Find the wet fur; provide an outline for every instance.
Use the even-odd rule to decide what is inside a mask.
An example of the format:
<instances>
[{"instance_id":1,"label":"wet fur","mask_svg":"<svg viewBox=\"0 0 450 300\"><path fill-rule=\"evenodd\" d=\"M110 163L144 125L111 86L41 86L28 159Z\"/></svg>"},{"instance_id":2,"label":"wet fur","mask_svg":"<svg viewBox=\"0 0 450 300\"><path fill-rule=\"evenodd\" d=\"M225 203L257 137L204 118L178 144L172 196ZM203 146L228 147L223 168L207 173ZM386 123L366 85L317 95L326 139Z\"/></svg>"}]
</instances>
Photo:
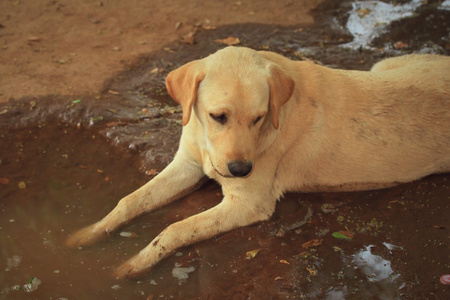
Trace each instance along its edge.
<instances>
[{"instance_id":1,"label":"wet fur","mask_svg":"<svg viewBox=\"0 0 450 300\"><path fill-rule=\"evenodd\" d=\"M145 272L176 249L233 229L270 218L275 209L276 201L287 191L349 191L382 188L421 178L429 174L450 171L450 57L430 55L411 55L384 60L374 66L371 72L336 70L303 61L293 61L271 52L259 52L244 48L228 47L202 60L189 63L170 73L166 81L169 94L182 106L184 127L176 157L167 168L147 184L125 198L102 220L73 234L66 243L71 246L84 246L94 243L138 215L154 210L197 189L205 175L221 183L224 196L223 201L211 209L170 225L139 253L116 269L114 275L118 277L133 277ZM245 177L233 177L227 168L229 161L252 161L252 172ZM226 113L227 121L222 125L211 117Z\"/></svg>"}]
</instances>

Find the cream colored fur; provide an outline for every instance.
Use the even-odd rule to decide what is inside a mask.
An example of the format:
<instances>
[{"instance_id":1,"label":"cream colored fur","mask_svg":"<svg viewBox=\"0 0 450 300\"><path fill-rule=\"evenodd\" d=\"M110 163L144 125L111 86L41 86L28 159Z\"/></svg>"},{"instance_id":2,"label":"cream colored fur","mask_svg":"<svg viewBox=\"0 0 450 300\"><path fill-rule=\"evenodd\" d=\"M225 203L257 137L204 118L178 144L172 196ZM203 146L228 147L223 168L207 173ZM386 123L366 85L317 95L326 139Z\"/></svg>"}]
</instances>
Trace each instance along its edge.
<instances>
[{"instance_id":1,"label":"cream colored fur","mask_svg":"<svg viewBox=\"0 0 450 300\"><path fill-rule=\"evenodd\" d=\"M400 183L415 180L433 173L450 171L450 57L428 55L411 55L384 60L374 66L370 72L336 70L303 61L293 61L271 52L259 52L245 48L228 47L204 59L191 62L170 73L166 80L169 93L182 106L184 127L176 157L166 169L144 186L122 199L113 211L100 221L72 235L67 242L70 246L82 246L94 243L138 215L158 208L195 190L205 175L221 183L224 196L223 201L215 207L169 226L138 254L119 267L114 274L118 277L133 277L148 270L162 259L180 247L194 243L224 232L270 218L275 209L276 201L287 191L350 191L388 187ZM252 167L238 176L233 176L229 162L250 163Z\"/></svg>"}]
</instances>

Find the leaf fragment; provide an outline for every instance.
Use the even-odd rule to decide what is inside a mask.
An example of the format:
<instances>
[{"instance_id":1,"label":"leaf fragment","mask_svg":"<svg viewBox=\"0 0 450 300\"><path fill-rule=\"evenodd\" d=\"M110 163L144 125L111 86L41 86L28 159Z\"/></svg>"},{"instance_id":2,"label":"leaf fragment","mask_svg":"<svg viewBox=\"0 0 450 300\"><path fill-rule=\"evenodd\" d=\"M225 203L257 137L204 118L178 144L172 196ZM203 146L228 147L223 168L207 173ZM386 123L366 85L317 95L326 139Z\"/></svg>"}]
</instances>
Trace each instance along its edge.
<instances>
[{"instance_id":1,"label":"leaf fragment","mask_svg":"<svg viewBox=\"0 0 450 300\"><path fill-rule=\"evenodd\" d=\"M262 249L255 249L257 250L253 250L246 252L246 259L249 260L250 260L256 257L256 256L259 252Z\"/></svg>"},{"instance_id":2,"label":"leaf fragment","mask_svg":"<svg viewBox=\"0 0 450 300\"><path fill-rule=\"evenodd\" d=\"M196 31L192 31L185 35L181 38L181 42L185 44L192 45L195 43L195 39L194 37L196 33Z\"/></svg>"},{"instance_id":3,"label":"leaf fragment","mask_svg":"<svg viewBox=\"0 0 450 300\"><path fill-rule=\"evenodd\" d=\"M343 251L340 247L334 246L332 247L335 252L342 252Z\"/></svg>"},{"instance_id":4,"label":"leaf fragment","mask_svg":"<svg viewBox=\"0 0 450 300\"><path fill-rule=\"evenodd\" d=\"M103 121L104 119L104 117L102 116L97 116L92 118L92 122L96 123L95 122Z\"/></svg>"},{"instance_id":5,"label":"leaf fragment","mask_svg":"<svg viewBox=\"0 0 450 300\"><path fill-rule=\"evenodd\" d=\"M216 26L212 25L202 25L202 29L207 30L212 30L216 29Z\"/></svg>"},{"instance_id":6,"label":"leaf fragment","mask_svg":"<svg viewBox=\"0 0 450 300\"><path fill-rule=\"evenodd\" d=\"M361 18L363 18L367 15L371 13L371 10L370 10L366 8L362 8L357 11L357 15Z\"/></svg>"},{"instance_id":7,"label":"leaf fragment","mask_svg":"<svg viewBox=\"0 0 450 300\"><path fill-rule=\"evenodd\" d=\"M274 280L276 281L285 279L283 277L277 276L277 278L276 276Z\"/></svg>"},{"instance_id":8,"label":"leaf fragment","mask_svg":"<svg viewBox=\"0 0 450 300\"><path fill-rule=\"evenodd\" d=\"M322 244L322 240L317 239L313 239L313 240L308 241L302 244L303 249L304 248L308 248L320 246Z\"/></svg>"},{"instance_id":9,"label":"leaf fragment","mask_svg":"<svg viewBox=\"0 0 450 300\"><path fill-rule=\"evenodd\" d=\"M229 36L229 37L222 39L218 39L213 41L215 42L225 44L229 46L237 45L240 44L240 39L236 37Z\"/></svg>"},{"instance_id":10,"label":"leaf fragment","mask_svg":"<svg viewBox=\"0 0 450 300\"><path fill-rule=\"evenodd\" d=\"M394 45L396 49L402 49L407 48L410 46L406 43L401 41L399 41L394 44L396 45Z\"/></svg>"},{"instance_id":11,"label":"leaf fragment","mask_svg":"<svg viewBox=\"0 0 450 300\"><path fill-rule=\"evenodd\" d=\"M315 276L317 275L317 271L314 266L307 266L306 269L310 274L311 276Z\"/></svg>"},{"instance_id":12,"label":"leaf fragment","mask_svg":"<svg viewBox=\"0 0 450 300\"><path fill-rule=\"evenodd\" d=\"M146 175L152 176L156 176L158 173L159 172L155 169L149 169L151 170L147 170L145 171Z\"/></svg>"},{"instance_id":13,"label":"leaf fragment","mask_svg":"<svg viewBox=\"0 0 450 300\"><path fill-rule=\"evenodd\" d=\"M8 178L0 177L0 184L3 185L7 185L11 182L10 181Z\"/></svg>"},{"instance_id":14,"label":"leaf fragment","mask_svg":"<svg viewBox=\"0 0 450 300\"><path fill-rule=\"evenodd\" d=\"M339 239L351 240L353 238L351 238L345 234L341 232L334 232L333 231L332 236Z\"/></svg>"},{"instance_id":15,"label":"leaf fragment","mask_svg":"<svg viewBox=\"0 0 450 300\"><path fill-rule=\"evenodd\" d=\"M306 252L303 252L299 254L294 255L295 258L298 259L305 259L311 256L311 253L304 251Z\"/></svg>"},{"instance_id":16,"label":"leaf fragment","mask_svg":"<svg viewBox=\"0 0 450 300\"><path fill-rule=\"evenodd\" d=\"M278 237L284 237L286 232L283 228L280 228L276 234L274 234Z\"/></svg>"}]
</instances>

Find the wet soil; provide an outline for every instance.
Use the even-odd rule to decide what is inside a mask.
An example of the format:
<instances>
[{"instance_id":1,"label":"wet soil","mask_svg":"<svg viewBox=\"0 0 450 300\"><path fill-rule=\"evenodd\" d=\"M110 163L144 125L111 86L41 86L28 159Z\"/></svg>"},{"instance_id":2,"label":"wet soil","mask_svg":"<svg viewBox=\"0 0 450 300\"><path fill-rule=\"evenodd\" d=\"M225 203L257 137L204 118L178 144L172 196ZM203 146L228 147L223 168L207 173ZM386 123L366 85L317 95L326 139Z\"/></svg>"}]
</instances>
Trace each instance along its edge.
<instances>
[{"instance_id":1,"label":"wet soil","mask_svg":"<svg viewBox=\"0 0 450 300\"><path fill-rule=\"evenodd\" d=\"M52 123L9 131L1 130L1 144L8 152L2 152L2 176L6 175L10 183L2 185L0 192L2 200L0 204L1 284L0 299L97 299L101 298L128 299L298 299L445 299L449 288L439 282L439 277L450 269L448 224L450 185L449 175L438 175L386 190L352 193L290 193L280 202L274 215L269 221L233 231L204 242L181 249L138 281L115 280L110 276L113 269L146 245L167 225L214 206L221 200L220 187L210 181L199 191L169 206L139 218L113 235L106 241L85 249L73 250L65 248L63 243L68 234L101 218L115 206L117 200L145 183L149 176L139 171L139 155L135 150L112 146L115 141L106 139L99 133L101 126L86 129L71 125ZM30 294L22 289L34 276L42 283ZM332 233L349 230L354 236L351 240L335 238ZM253 259L247 259L247 251L260 250ZM305 242L317 239L317 246L306 247Z\"/></svg>"},{"instance_id":2,"label":"wet soil","mask_svg":"<svg viewBox=\"0 0 450 300\"><path fill-rule=\"evenodd\" d=\"M63 245L64 239L73 231L98 220L113 208L120 198L142 185L170 162L176 150L181 132L181 110L168 97L163 84L167 72L193 59L203 57L224 46L213 41L228 36L239 37L243 46L274 51L295 59L309 59L334 67L365 70L381 58L413 52L431 52L449 55L449 30L430 30L449 18L448 11L437 9L437 2L431 1L411 18L394 23L368 47L354 50L341 46L354 39L344 27L352 3L327 1L315 10L315 25L282 26L278 25L244 24L221 26L214 30L197 29L194 46L178 42L164 45L161 49L142 56L120 73L106 80L101 91L91 94L82 93L68 96L25 97L0 105L0 299L267 299L447 299L450 287L439 282L440 275L450 273L450 247L449 222L450 178L448 174L431 176L419 181L384 190L353 193L290 193L280 202L274 215L269 221L233 231L180 250L137 281L120 281L111 277L112 270L141 249L169 224L213 206L221 200L220 186L210 181L199 191L169 206L135 220L105 241L87 249L71 250ZM24 287L35 276L40 282L36 289L28 293ZM352 240L334 237L338 231L353 234ZM254 258L247 260L247 252L259 250ZM415 25L419 20L426 23L419 28ZM307 247L307 241L315 241L315 246Z\"/></svg>"}]
</instances>

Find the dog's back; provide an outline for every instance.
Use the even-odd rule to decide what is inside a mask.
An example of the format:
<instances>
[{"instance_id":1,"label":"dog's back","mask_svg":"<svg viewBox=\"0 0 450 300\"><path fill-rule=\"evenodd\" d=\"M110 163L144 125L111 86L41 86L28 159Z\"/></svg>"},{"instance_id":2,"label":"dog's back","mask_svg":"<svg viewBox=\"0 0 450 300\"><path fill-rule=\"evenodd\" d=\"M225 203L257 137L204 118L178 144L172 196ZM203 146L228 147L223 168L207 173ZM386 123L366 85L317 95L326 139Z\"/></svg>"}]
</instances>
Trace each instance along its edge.
<instances>
[{"instance_id":1,"label":"dog's back","mask_svg":"<svg viewBox=\"0 0 450 300\"><path fill-rule=\"evenodd\" d=\"M409 55L385 60L375 65L371 72L336 70L303 62L296 62L299 89L297 95L303 105L302 109L290 114L288 124L299 124L297 115L313 114L315 119L314 127L302 128L302 141L291 152L285 166L295 174L299 172L293 165L292 161L297 161L301 166L303 176L299 176L298 185L291 184L301 190L347 190L364 189L388 186L394 183L411 181L433 173L446 172L450 170L450 57L427 55ZM308 76L308 85L302 85L306 76ZM313 99L313 105L306 105L309 99ZM289 111L297 111L290 106Z\"/></svg>"},{"instance_id":2,"label":"dog's back","mask_svg":"<svg viewBox=\"0 0 450 300\"><path fill-rule=\"evenodd\" d=\"M448 78L449 74L450 62L450 58L446 56L426 54L412 54L403 56L388 58L383 60L375 64L371 69L372 72L386 71L389 70L404 67L416 69L415 68L421 69L422 68L426 69L430 68L434 68L435 71L442 72L443 76ZM442 65L447 66L447 68L441 68Z\"/></svg>"}]
</instances>

